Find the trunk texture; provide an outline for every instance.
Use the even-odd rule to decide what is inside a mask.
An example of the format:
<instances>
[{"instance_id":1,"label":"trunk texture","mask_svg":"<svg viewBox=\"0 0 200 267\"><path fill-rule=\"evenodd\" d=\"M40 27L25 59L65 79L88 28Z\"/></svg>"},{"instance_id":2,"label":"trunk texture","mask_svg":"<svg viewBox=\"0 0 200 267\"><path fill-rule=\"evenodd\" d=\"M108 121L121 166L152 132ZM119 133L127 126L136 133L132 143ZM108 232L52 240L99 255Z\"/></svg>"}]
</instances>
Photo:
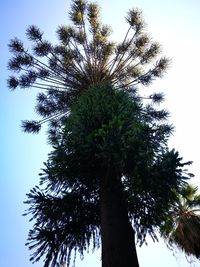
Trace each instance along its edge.
<instances>
[{"instance_id":1,"label":"trunk texture","mask_svg":"<svg viewBox=\"0 0 200 267\"><path fill-rule=\"evenodd\" d=\"M128 215L125 200L123 196L122 184L121 179L114 175L110 175L101 179L100 204L101 229L102 243L102 267L139 267L136 250L134 234L134 231L128 218Z\"/></svg>"}]
</instances>

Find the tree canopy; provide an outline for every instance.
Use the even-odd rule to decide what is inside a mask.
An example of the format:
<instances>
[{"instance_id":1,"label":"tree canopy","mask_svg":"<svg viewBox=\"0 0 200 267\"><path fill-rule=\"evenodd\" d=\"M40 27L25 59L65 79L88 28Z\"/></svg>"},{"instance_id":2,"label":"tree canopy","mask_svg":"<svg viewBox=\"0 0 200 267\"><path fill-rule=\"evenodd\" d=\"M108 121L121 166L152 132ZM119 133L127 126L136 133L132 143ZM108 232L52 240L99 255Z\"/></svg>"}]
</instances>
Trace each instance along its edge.
<instances>
[{"instance_id":1,"label":"tree canopy","mask_svg":"<svg viewBox=\"0 0 200 267\"><path fill-rule=\"evenodd\" d=\"M30 248L38 247L32 259L37 260L46 253L46 267L51 261L53 267L57 260L61 263L66 260L67 254L70 260L71 250L79 251L82 255L93 240L94 249L99 246L99 238L101 233L99 211L100 181L110 170L119 176L123 184L123 193L125 197L129 218L132 222L139 242L144 243L147 232L156 240L156 231L168 214L170 206L176 198L175 192L179 191L184 182L188 178L188 174L184 171L184 166L191 163L183 163L177 152L168 150L167 140L171 132L171 127L150 114L136 93L130 97L124 91L117 91L109 85L91 88L79 98L78 102L72 106L71 113L57 133L52 139L53 151L49 154L49 158L41 175L41 184L44 188L35 187L28 195L29 210L36 222L29 235L29 242Z\"/></svg>"},{"instance_id":2,"label":"tree canopy","mask_svg":"<svg viewBox=\"0 0 200 267\"><path fill-rule=\"evenodd\" d=\"M8 82L8 87L12 90L18 88L36 88L42 90L38 95L36 109L37 113L43 117L38 121L23 121L22 125L25 131L30 132L38 132L42 124L49 120L51 129L56 127L62 117L68 114L71 104L82 92L92 86L107 82L111 83L116 88L124 88L127 90L140 84L146 86L152 83L155 78L161 77L167 66L169 61L166 57L160 57L161 47L157 42L153 42L145 30L145 24L140 10L136 9L130 9L126 17L128 25L128 29L123 40L119 44L110 40L111 30L109 26L102 24L100 17L100 7L95 3L90 3L84 0L73 0L69 15L72 25L67 26L63 25L58 27L57 32L59 43L55 45L44 39L43 33L37 26L33 25L28 27L26 33L28 39L32 44L31 50L26 49L22 41L17 38L13 38L10 42L9 47L10 51L13 55L8 64L8 68L17 74L9 77ZM155 94L150 97L154 100L158 100L162 99L162 94Z\"/></svg>"}]
</instances>

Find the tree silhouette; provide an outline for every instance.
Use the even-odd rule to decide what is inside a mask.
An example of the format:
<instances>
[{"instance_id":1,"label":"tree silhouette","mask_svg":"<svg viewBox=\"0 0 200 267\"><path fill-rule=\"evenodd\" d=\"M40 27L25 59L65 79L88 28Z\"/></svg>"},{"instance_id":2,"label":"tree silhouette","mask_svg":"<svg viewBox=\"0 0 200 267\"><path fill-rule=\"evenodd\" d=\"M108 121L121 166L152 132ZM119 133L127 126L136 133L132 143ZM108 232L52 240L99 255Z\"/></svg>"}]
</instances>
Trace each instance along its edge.
<instances>
[{"instance_id":1,"label":"tree silhouette","mask_svg":"<svg viewBox=\"0 0 200 267\"><path fill-rule=\"evenodd\" d=\"M45 255L45 267L60 265L70 261L72 251L83 253L92 243L94 249L102 245L102 267L139 266L135 246L135 237L141 245L145 242L146 235L150 234L153 239L157 239L156 230L168 217L168 212L185 180L190 176L183 168L191 162L184 163L175 150L169 150L167 146L168 139L174 128L167 123L168 111L154 107L163 101L163 93L157 93L144 97L139 94L139 85L148 86L156 77L161 77L168 64L166 57L160 57L160 46L156 43L152 43L145 31L145 25L140 11L136 9L130 10L126 18L129 28L122 42L117 45L109 40L110 31L108 26L102 25L98 5L81 0L73 0L70 14L72 26L60 26L57 31L60 43L56 46L45 40L42 33L36 26L30 26L27 30L27 38L34 43L30 53L19 39L15 38L9 44L10 51L15 54L7 66L17 74L8 78L8 85L10 89L34 87L44 91L38 94L36 110L43 118L39 121L23 121L23 127L26 132L39 132L42 124L49 121L48 138L53 147L41 175L41 184L30 191L26 203L31 206L28 210L35 222L33 229L29 232L28 247L35 250L30 260L37 261Z\"/></svg>"},{"instance_id":2,"label":"tree silhouette","mask_svg":"<svg viewBox=\"0 0 200 267\"><path fill-rule=\"evenodd\" d=\"M8 80L8 87L13 90L18 87L23 88L37 88L43 91L38 94L36 107L37 113L44 118L39 121L23 121L23 129L28 132L38 132L42 124L47 121L51 122L50 128L55 127L62 117L68 114L71 104L84 90L91 86L107 82L111 83L116 88L130 88L139 84L146 86L150 84L156 77L161 77L168 64L168 60L164 57L158 57L161 49L158 43L152 41L145 31L145 25L140 11L136 9L130 10L127 15L126 20L129 26L128 30L122 42L118 44L110 41L109 38L111 31L107 25L103 25L100 20L100 9L98 5L94 3L88 3L84 0L74 0L72 4L71 10L69 14L72 22L72 26L60 26L56 32L60 41L58 45L54 45L43 38L43 34L37 26L29 26L26 31L27 37L33 44L31 51L25 48L22 41L17 38L10 40L9 48L13 55L8 64L9 69L17 73L15 76L11 76ZM150 97L155 100L160 100L163 95L157 94Z\"/></svg>"},{"instance_id":3,"label":"tree silhouette","mask_svg":"<svg viewBox=\"0 0 200 267\"><path fill-rule=\"evenodd\" d=\"M51 140L54 150L49 154L49 158L41 175L41 188L35 187L28 195L29 210L36 222L29 234L29 240L28 244L30 248L38 248L33 254L32 260L38 260L46 253L45 266L53 266L64 261L69 262L72 249L83 254L93 240L93 248L98 248L100 239L102 246L102 266L138 266L134 240L135 232L137 240L143 245L147 232L155 241L157 228L161 225L168 215L168 211L176 199L176 192L180 190L188 175L185 171L184 166L191 163L182 163L177 152L167 150L167 140L171 132L171 127L153 115L153 118L137 93L129 95L122 91L118 91L108 85L88 89L72 107L71 114L62 121L62 125Z\"/></svg>"}]
</instances>

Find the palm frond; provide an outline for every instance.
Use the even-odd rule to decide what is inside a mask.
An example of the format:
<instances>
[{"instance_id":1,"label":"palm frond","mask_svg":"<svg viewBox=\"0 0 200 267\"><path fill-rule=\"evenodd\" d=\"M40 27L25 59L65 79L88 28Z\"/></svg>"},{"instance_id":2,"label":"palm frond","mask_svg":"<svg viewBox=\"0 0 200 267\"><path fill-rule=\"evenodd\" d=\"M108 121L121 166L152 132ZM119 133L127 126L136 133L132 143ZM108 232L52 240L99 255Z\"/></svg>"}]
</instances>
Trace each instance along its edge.
<instances>
[{"instance_id":1,"label":"palm frond","mask_svg":"<svg viewBox=\"0 0 200 267\"><path fill-rule=\"evenodd\" d=\"M176 246L182 250L188 255L192 255L196 257L196 258L200 258L200 195L198 195L198 187L194 186L190 184L185 184L181 189L177 197L176 202L172 205L167 218L166 221L161 228L161 234L167 241L171 247Z\"/></svg>"}]
</instances>

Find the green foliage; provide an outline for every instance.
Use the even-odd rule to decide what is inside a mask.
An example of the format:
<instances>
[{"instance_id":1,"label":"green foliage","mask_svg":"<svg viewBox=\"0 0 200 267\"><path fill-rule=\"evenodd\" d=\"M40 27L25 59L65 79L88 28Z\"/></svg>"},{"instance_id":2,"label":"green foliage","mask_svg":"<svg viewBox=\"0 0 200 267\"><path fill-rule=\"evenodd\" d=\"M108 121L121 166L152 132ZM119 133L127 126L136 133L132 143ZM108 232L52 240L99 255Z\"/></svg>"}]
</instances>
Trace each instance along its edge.
<instances>
[{"instance_id":1,"label":"green foliage","mask_svg":"<svg viewBox=\"0 0 200 267\"><path fill-rule=\"evenodd\" d=\"M94 248L99 247L100 228L99 199L101 178L113 171L121 178L123 185L123 193L126 200L129 216L134 226L138 240L142 245L148 232L155 240L156 236L155 231L165 217L171 203L176 198L173 190L178 190L187 176L182 169L186 164L181 162L176 151L168 151L166 143L172 129L156 117L150 117L148 110L142 103L136 91L130 95L122 91L115 90L110 84L98 87L91 88L81 96L77 102L72 107L71 114L64 120L61 129L49 137L55 150L49 154L49 158L41 175L41 185L47 185L43 190L36 188L28 194L29 213L31 213L36 221L34 228L29 232L29 248L39 247L33 255L33 259L37 260L46 253L46 266L51 263L53 267L58 262L69 259L72 250L79 251L82 255L92 240Z\"/></svg>"},{"instance_id":2,"label":"green foliage","mask_svg":"<svg viewBox=\"0 0 200 267\"><path fill-rule=\"evenodd\" d=\"M200 208L200 196L198 193L198 188L190 184L186 184L186 185L182 187L180 192L177 195L176 200L170 208L166 220L162 224L160 229L162 235L168 243L170 248L173 249L175 246L182 250L188 255L196 256L195 257L200 259L200 214L199 216Z\"/></svg>"},{"instance_id":3,"label":"green foliage","mask_svg":"<svg viewBox=\"0 0 200 267\"><path fill-rule=\"evenodd\" d=\"M160 57L161 49L157 42L153 42L146 32L141 10L135 9L130 10L126 17L128 28L124 38L120 43L115 43L110 40L111 30L107 25L103 25L100 19L100 7L95 3L90 3L84 0L73 0L69 15L72 25L60 26L57 31L59 42L56 46L44 39L44 35L38 27L33 25L28 27L26 33L28 40L32 43L31 50L25 48L22 41L17 38L10 40L9 48L13 56L8 63L8 68L16 74L8 78L8 87L12 90L19 88L35 88L43 90L37 96L36 112L43 118L39 121L24 121L22 125L24 131L34 133L39 132L43 123L49 122L48 138L54 149L49 155L41 176L41 187L36 187L29 192L27 203L30 207L27 212L31 214L35 224L29 234L28 243L29 249L36 249L31 258L32 261L38 261L41 257L45 257L45 267L54 266L70 260L72 251L78 252L82 255L93 241L93 249L99 247L101 234L99 209L100 189L100 181L106 174L115 173L122 182L124 196L127 206L127 211L134 228L138 242L143 243L148 232L155 240L157 228L166 229L163 233L168 234L174 225L170 216L179 192L184 182L190 175L184 167L191 162L182 163L182 159L175 150L168 151L167 141L174 128L167 123L168 114L166 110L155 108L154 104L163 102L163 93L157 93L147 96L141 96L138 92L139 86L149 86L154 79L162 77L170 61L164 57ZM190 199L187 191L187 202L195 204L200 199Z\"/></svg>"},{"instance_id":4,"label":"green foliage","mask_svg":"<svg viewBox=\"0 0 200 267\"><path fill-rule=\"evenodd\" d=\"M42 124L48 121L50 122L50 129L55 128L59 125L60 120L67 115L74 100L85 90L92 86L101 84L107 82L118 88L123 88L127 89L140 84L146 86L152 83L153 80L162 76L165 71L169 61L164 57L160 57L160 47L158 43L152 42L145 31L145 24L143 20L141 12L137 9L133 9L128 12L126 19L128 25L128 29L123 40L117 44L110 40L111 30L107 25L102 24L100 17L100 7L95 3L90 3L84 0L73 0L69 15L72 25L67 26L63 25L58 28L57 31L59 42L56 46L44 39L44 34L38 27L33 25L28 27L26 33L28 39L32 44L31 50L25 48L22 41L17 38L10 40L9 48L13 56L8 63L8 68L16 74L8 78L8 87L12 90L19 88L36 88L44 91L38 94L36 109L37 113L43 117L40 121L24 121L22 125L23 129L27 132L39 132ZM154 101L154 96L150 98Z\"/></svg>"},{"instance_id":5,"label":"green foliage","mask_svg":"<svg viewBox=\"0 0 200 267\"><path fill-rule=\"evenodd\" d=\"M99 247L99 218L97 215L97 204L94 198L91 196L81 188L77 193L75 189L70 192L64 192L63 189L60 195L51 194L46 194L37 187L30 191L28 195L29 200L25 203L31 205L29 212L36 221L33 229L29 233L28 243L29 249L35 249L35 252L31 256L30 260L34 262L38 261L40 258L45 256L45 266L57 266L56 264L70 261L72 249L78 249L78 251L82 256L84 250L91 245L91 241L93 238L93 248Z\"/></svg>"}]
</instances>

